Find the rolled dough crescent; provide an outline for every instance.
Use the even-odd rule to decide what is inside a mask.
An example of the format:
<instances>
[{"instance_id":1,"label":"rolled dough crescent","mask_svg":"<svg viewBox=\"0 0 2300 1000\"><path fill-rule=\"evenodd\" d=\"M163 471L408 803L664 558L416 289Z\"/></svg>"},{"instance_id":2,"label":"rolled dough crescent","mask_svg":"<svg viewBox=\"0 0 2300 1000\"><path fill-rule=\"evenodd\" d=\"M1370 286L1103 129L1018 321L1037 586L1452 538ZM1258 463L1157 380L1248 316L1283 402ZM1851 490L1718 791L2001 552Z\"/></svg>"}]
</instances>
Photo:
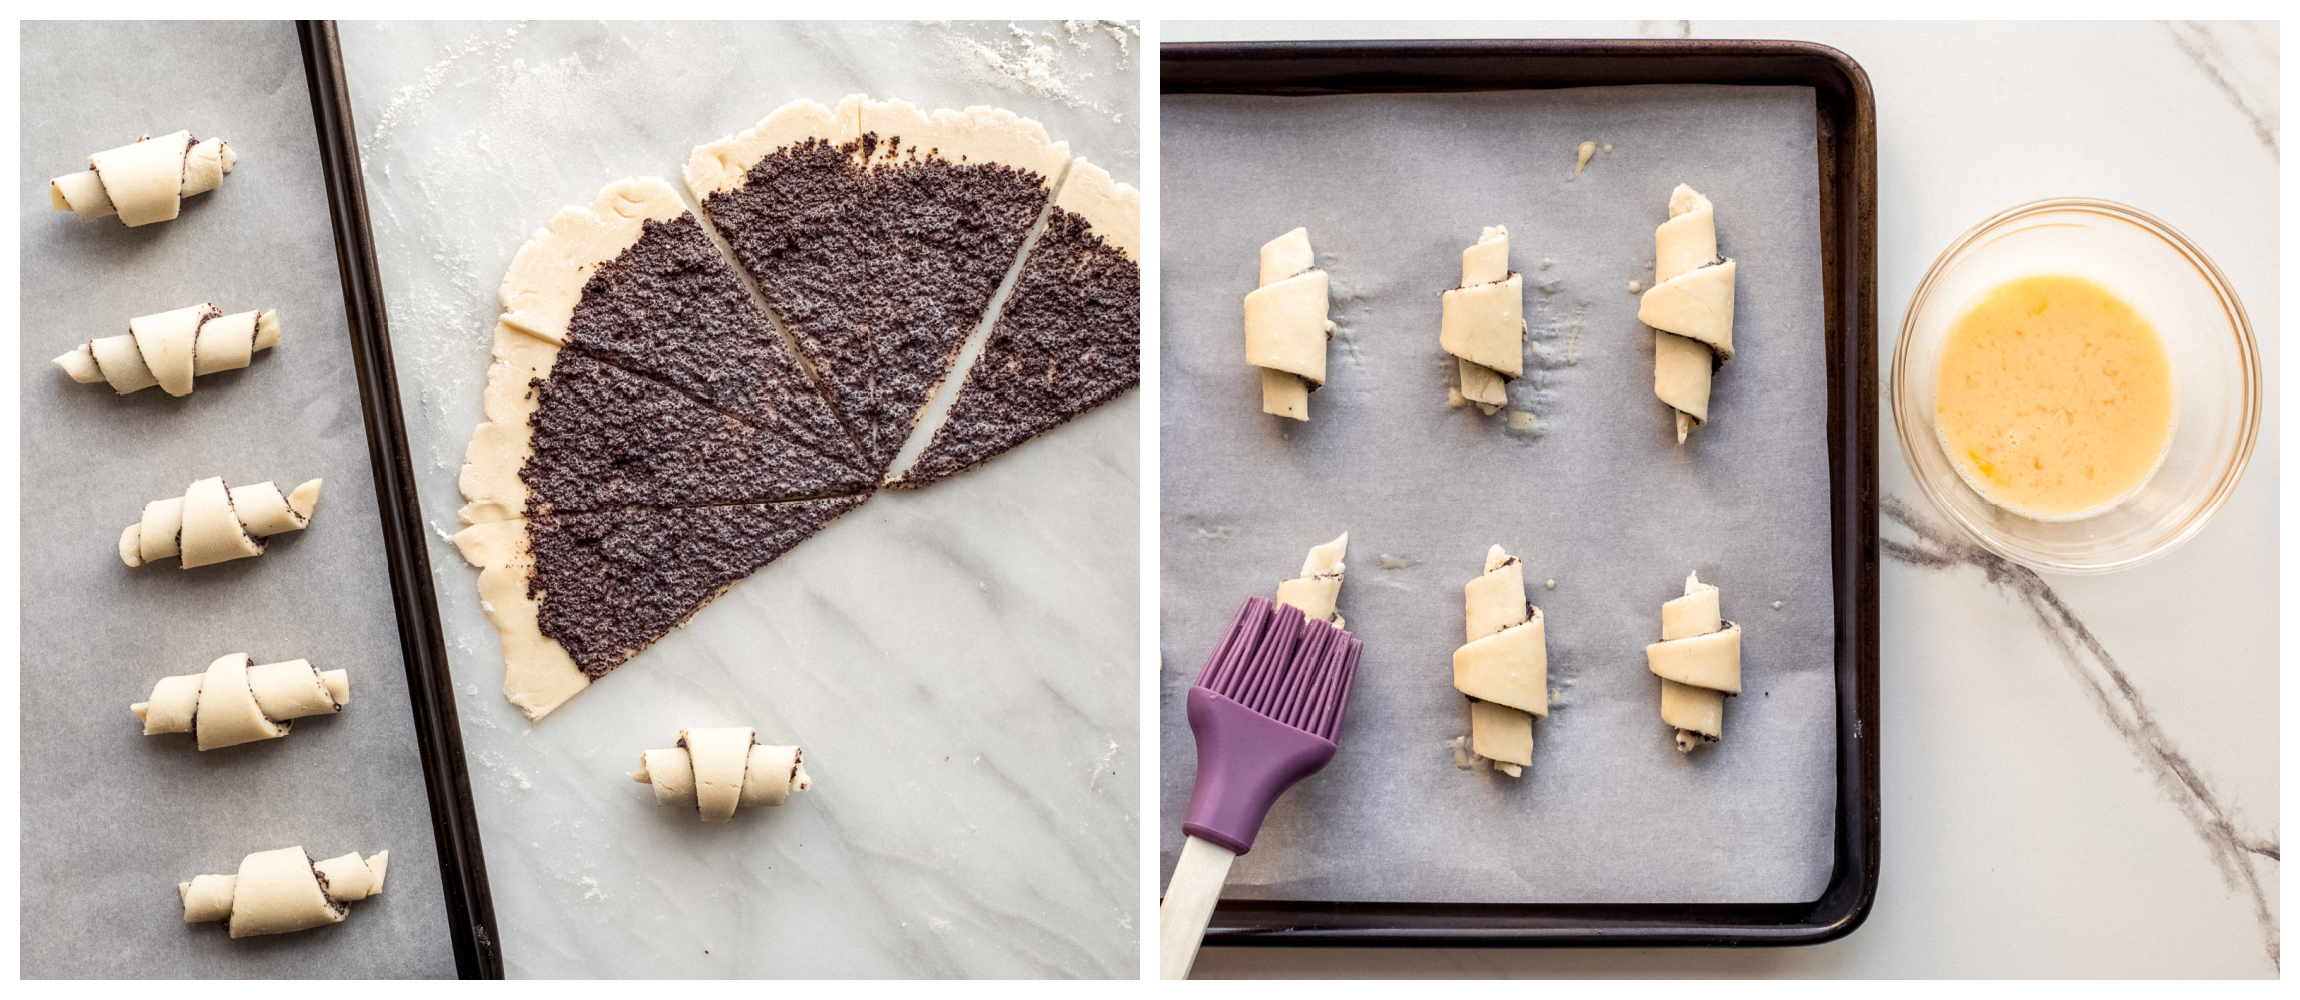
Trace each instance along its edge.
<instances>
[{"instance_id":1,"label":"rolled dough crescent","mask_svg":"<svg viewBox=\"0 0 2300 1000\"><path fill-rule=\"evenodd\" d=\"M1505 226L1485 226L1478 242L1463 250L1461 285L1443 293L1440 347L1459 359L1461 395L1489 416L1508 403L1504 383L1522 374L1526 327L1522 318L1523 306L1522 276L1508 270L1509 235Z\"/></svg>"},{"instance_id":2,"label":"rolled dough crescent","mask_svg":"<svg viewBox=\"0 0 2300 1000\"><path fill-rule=\"evenodd\" d=\"M1290 605L1303 612L1307 618L1332 622L1338 627L1346 627L1335 607L1346 569L1343 560L1347 552L1348 534L1344 532L1334 540L1311 548L1297 578L1280 583L1275 596L1275 603Z\"/></svg>"},{"instance_id":3,"label":"rolled dough crescent","mask_svg":"<svg viewBox=\"0 0 2300 1000\"><path fill-rule=\"evenodd\" d=\"M308 525L324 482L318 478L299 485L292 494L282 494L272 481L228 489L220 476L191 483L184 495L147 503L140 520L123 530L117 551L125 564L133 568L161 558L178 557L185 569L264 554L262 537L301 530Z\"/></svg>"},{"instance_id":4,"label":"rolled dough crescent","mask_svg":"<svg viewBox=\"0 0 2300 1000\"><path fill-rule=\"evenodd\" d=\"M53 360L78 383L108 382L116 393L125 395L157 384L174 397L190 394L195 376L248 367L255 352L278 346L279 334L277 311L265 310L225 315L211 303L200 304L129 320L130 334L92 340Z\"/></svg>"},{"instance_id":5,"label":"rolled dough crescent","mask_svg":"<svg viewBox=\"0 0 2300 1000\"><path fill-rule=\"evenodd\" d=\"M1683 595L1663 604L1663 641L1647 646L1649 669L1661 679L1663 720L1676 730L1675 744L1682 753L1721 738L1724 698L1740 692L1740 625L1721 619L1719 588L1699 581L1696 574L1688 574Z\"/></svg>"},{"instance_id":6,"label":"rolled dough crescent","mask_svg":"<svg viewBox=\"0 0 2300 1000\"><path fill-rule=\"evenodd\" d=\"M1265 244L1260 251L1259 287L1245 297L1246 362L1260 368L1265 413L1306 422L1308 418L1307 397L1326 382L1326 345L1337 329L1329 319L1329 283L1327 273L1317 268L1306 228L1298 227Z\"/></svg>"},{"instance_id":7,"label":"rolled dough crescent","mask_svg":"<svg viewBox=\"0 0 2300 1000\"><path fill-rule=\"evenodd\" d=\"M697 808L703 823L729 822L739 806L781 806L791 792L810 789L812 781L803 768L801 747L761 745L750 727L682 730L676 747L645 751L631 780L652 785L657 805L685 805Z\"/></svg>"},{"instance_id":8,"label":"rolled dough crescent","mask_svg":"<svg viewBox=\"0 0 2300 1000\"><path fill-rule=\"evenodd\" d=\"M1669 205L1671 218L1656 228L1656 282L1640 299L1639 320L1656 330L1655 393L1674 410L1678 442L1682 444L1692 429L1706 423L1713 369L1733 359L1732 327L1736 262L1718 255L1713 204L1689 185L1681 184L1672 193Z\"/></svg>"},{"instance_id":9,"label":"rolled dough crescent","mask_svg":"<svg viewBox=\"0 0 2300 1000\"><path fill-rule=\"evenodd\" d=\"M186 923L225 920L231 938L291 932L344 920L349 908L346 904L382 893L389 852L380 852L363 860L355 853L314 863L301 846L248 854L234 875L202 875L178 885Z\"/></svg>"},{"instance_id":10,"label":"rolled dough crescent","mask_svg":"<svg viewBox=\"0 0 2300 1000\"><path fill-rule=\"evenodd\" d=\"M251 666L248 654L236 653L217 658L204 673L167 677L157 682L149 699L129 707L144 722L144 735L193 732L199 751L286 736L292 719L340 712L348 703L348 676L346 670L319 671L303 659Z\"/></svg>"},{"instance_id":11,"label":"rolled dough crescent","mask_svg":"<svg viewBox=\"0 0 2300 1000\"><path fill-rule=\"evenodd\" d=\"M1548 696L1545 621L1543 613L1527 601L1523 581L1523 563L1497 544L1489 547L1482 574L1465 585L1466 643L1454 652L1454 687L1470 699L1473 753L1493 761L1497 769L1516 778L1531 761L1533 717L1548 715Z\"/></svg>"},{"instance_id":12,"label":"rolled dough crescent","mask_svg":"<svg viewBox=\"0 0 2300 1000\"><path fill-rule=\"evenodd\" d=\"M177 218L182 198L214 190L236 165L236 154L223 139L196 140L186 130L91 154L89 170L52 179L50 189L52 209L72 211L79 219L88 220L118 214L125 225L132 227Z\"/></svg>"}]
</instances>

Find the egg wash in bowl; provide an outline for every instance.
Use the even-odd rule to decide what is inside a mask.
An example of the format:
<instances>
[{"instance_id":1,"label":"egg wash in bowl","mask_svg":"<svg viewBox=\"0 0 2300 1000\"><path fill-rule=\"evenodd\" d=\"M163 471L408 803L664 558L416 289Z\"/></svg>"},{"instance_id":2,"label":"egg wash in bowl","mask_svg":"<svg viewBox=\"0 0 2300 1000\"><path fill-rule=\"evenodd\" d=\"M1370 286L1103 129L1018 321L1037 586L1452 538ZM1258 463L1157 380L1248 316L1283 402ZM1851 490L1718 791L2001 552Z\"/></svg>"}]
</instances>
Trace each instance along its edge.
<instances>
[{"instance_id":1,"label":"egg wash in bowl","mask_svg":"<svg viewBox=\"0 0 2300 1000\"><path fill-rule=\"evenodd\" d=\"M1987 500L2013 513L2042 521L2073 521L2099 514L2138 494L2162 463L2175 430L2176 388L2170 359L2154 325L2121 297L2093 279L2045 273L2012 279L1992 288L1955 322L1941 348L1935 394L1936 434L1960 476Z\"/></svg>"}]
</instances>

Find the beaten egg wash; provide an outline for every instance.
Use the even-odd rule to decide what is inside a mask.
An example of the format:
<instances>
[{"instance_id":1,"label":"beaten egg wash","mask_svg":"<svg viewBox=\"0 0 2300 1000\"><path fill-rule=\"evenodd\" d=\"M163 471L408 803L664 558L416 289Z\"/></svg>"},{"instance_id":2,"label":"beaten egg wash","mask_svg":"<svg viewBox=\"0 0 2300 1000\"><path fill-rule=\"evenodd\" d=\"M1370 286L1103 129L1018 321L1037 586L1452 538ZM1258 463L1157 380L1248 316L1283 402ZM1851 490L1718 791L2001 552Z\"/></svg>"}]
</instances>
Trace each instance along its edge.
<instances>
[{"instance_id":1,"label":"beaten egg wash","mask_svg":"<svg viewBox=\"0 0 2300 1000\"><path fill-rule=\"evenodd\" d=\"M2042 275L2016 279L1998 286L1955 323L1941 351L1936 398L1936 427L1944 448L1963 478L1990 501L2019 515L2044 520L2071 520L2099 512L2136 493L2155 471L2170 441L2174 417L2174 388L2169 359L2153 326L2122 299L2095 281L2072 276Z\"/></svg>"}]
</instances>

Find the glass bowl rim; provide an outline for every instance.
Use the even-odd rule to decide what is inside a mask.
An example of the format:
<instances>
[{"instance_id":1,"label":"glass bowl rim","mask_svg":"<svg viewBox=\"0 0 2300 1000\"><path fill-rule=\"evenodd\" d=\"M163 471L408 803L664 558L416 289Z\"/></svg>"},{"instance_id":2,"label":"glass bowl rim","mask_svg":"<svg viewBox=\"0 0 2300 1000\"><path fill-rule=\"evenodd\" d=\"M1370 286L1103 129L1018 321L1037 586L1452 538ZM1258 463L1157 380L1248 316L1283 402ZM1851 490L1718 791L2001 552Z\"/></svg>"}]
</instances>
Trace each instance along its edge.
<instances>
[{"instance_id":1,"label":"glass bowl rim","mask_svg":"<svg viewBox=\"0 0 2300 1000\"><path fill-rule=\"evenodd\" d=\"M1891 376L1895 430L1907 464L1925 497L1966 535L1992 552L2031 569L2068 574L2100 574L2133 568L2166 555L2201 531L2233 495L2247 469L2257 438L2264 393L2258 347L2248 314L2230 282L2209 255L2168 222L2137 208L2105 199L2082 197L2056 197L2025 202L1991 215L1955 238L1938 254L1910 296L1896 341ZM2106 562L2055 562L2011 547L1966 517L1941 494L1946 488L1923 473L1918 448L1937 445L1928 434L1922 442L1903 413L1910 395L1904 391L1911 372L1915 320L1948 269L1974 249L2002 235L1999 230L2026 218L2066 210L2102 215L2142 230L2173 248L2210 287L2230 322L2239 348L2239 362L2243 377L2243 417L2233 452L2212 491L2172 532L2139 554Z\"/></svg>"}]
</instances>

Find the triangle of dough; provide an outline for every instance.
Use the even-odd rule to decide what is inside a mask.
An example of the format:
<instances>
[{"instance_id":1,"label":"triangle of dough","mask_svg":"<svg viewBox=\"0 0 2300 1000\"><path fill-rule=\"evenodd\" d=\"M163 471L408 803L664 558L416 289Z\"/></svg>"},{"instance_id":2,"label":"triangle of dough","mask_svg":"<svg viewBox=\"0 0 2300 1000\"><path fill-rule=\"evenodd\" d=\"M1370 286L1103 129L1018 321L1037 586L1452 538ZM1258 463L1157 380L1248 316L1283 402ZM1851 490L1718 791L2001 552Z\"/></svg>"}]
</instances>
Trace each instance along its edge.
<instances>
[{"instance_id":1,"label":"triangle of dough","mask_svg":"<svg viewBox=\"0 0 2300 1000\"><path fill-rule=\"evenodd\" d=\"M1081 159L1074 161L1059 198L992 330L944 420L917 459L890 484L907 488L923 486L974 467L1137 386L1141 371L1140 342L1139 191L1113 180L1106 171Z\"/></svg>"},{"instance_id":2,"label":"triangle of dough","mask_svg":"<svg viewBox=\"0 0 2300 1000\"><path fill-rule=\"evenodd\" d=\"M866 495L790 502L553 515L476 524L461 531L454 540L467 560L481 568L480 596L491 623L497 627L507 667L505 695L531 719L539 719L680 625L717 596L865 501Z\"/></svg>"},{"instance_id":3,"label":"triangle of dough","mask_svg":"<svg viewBox=\"0 0 2300 1000\"><path fill-rule=\"evenodd\" d=\"M703 184L725 184L739 167L742 180L731 188L693 191L708 216L796 340L862 443L866 465L882 471L889 466L1018 256L1068 156L1066 143L1051 142L1038 124L989 107L927 114L906 103L848 99L830 117L792 106L752 130L754 141L723 140L753 162L710 154L718 167Z\"/></svg>"}]
</instances>

